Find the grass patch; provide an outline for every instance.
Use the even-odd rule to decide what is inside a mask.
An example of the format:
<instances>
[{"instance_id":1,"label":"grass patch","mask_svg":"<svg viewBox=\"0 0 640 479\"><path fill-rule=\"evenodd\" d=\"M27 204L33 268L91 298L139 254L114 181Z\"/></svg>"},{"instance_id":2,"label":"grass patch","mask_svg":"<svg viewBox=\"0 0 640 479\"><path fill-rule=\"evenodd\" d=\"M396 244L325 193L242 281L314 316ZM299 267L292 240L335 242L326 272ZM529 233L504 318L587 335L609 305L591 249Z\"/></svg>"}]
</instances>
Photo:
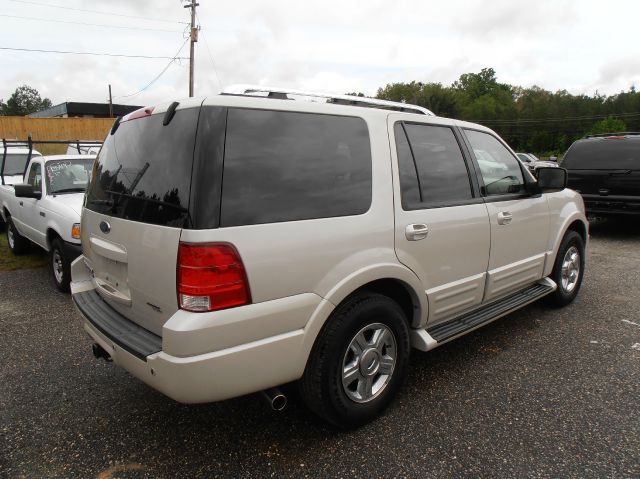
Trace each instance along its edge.
<instances>
[{"instance_id":1,"label":"grass patch","mask_svg":"<svg viewBox=\"0 0 640 479\"><path fill-rule=\"evenodd\" d=\"M45 267L48 263L48 256L46 252L37 246L31 245L28 253L18 256L14 255L10 250L7 243L6 234L6 228L3 223L0 227L0 271L9 271L21 269L38 268Z\"/></svg>"}]
</instances>

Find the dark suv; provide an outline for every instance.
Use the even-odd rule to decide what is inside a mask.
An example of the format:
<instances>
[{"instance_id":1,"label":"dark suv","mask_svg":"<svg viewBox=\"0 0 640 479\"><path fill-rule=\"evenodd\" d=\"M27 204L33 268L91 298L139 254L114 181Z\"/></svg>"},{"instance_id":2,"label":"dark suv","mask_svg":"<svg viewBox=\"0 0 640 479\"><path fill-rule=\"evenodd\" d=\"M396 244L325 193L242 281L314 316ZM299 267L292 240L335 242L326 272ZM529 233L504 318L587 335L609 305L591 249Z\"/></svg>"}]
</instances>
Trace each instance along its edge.
<instances>
[{"instance_id":1,"label":"dark suv","mask_svg":"<svg viewBox=\"0 0 640 479\"><path fill-rule=\"evenodd\" d=\"M587 214L595 216L640 215L640 133L615 133L588 137L575 141L567 151L562 166L569 171L568 186L581 193L585 202Z\"/></svg>"}]
</instances>

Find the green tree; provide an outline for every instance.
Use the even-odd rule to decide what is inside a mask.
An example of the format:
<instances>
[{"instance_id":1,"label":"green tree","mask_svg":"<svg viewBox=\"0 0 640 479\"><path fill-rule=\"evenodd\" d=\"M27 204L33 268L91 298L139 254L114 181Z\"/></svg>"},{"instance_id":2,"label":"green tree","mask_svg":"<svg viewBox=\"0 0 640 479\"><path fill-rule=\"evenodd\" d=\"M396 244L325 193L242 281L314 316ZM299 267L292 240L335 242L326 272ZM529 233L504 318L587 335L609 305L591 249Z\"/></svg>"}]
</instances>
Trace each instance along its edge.
<instances>
[{"instance_id":1,"label":"green tree","mask_svg":"<svg viewBox=\"0 0 640 479\"><path fill-rule=\"evenodd\" d=\"M608 117L594 124L587 134L600 134L609 133L622 132L626 131L627 127L624 121L612 117Z\"/></svg>"},{"instance_id":2,"label":"green tree","mask_svg":"<svg viewBox=\"0 0 640 479\"><path fill-rule=\"evenodd\" d=\"M42 99L37 90L27 85L22 85L15 90L6 103L0 100L0 115L7 116L23 116L51 107L52 103L48 98Z\"/></svg>"}]
</instances>

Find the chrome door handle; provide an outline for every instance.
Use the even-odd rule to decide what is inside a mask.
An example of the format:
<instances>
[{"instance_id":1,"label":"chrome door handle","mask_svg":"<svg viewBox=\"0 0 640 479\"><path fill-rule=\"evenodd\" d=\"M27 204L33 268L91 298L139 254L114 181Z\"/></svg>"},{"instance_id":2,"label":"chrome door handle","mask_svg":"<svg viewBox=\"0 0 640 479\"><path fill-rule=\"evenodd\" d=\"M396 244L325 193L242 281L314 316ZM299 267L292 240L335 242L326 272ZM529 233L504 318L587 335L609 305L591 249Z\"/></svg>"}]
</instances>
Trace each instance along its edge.
<instances>
[{"instance_id":1,"label":"chrome door handle","mask_svg":"<svg viewBox=\"0 0 640 479\"><path fill-rule=\"evenodd\" d=\"M408 241L416 241L420 240L425 239L428 235L429 230L427 224L411 224L406 227L405 231L405 235Z\"/></svg>"},{"instance_id":2,"label":"chrome door handle","mask_svg":"<svg viewBox=\"0 0 640 479\"><path fill-rule=\"evenodd\" d=\"M512 214L509 212L501 212L499 213L498 214L498 224L501 225L507 225L511 223L512 219Z\"/></svg>"}]
</instances>

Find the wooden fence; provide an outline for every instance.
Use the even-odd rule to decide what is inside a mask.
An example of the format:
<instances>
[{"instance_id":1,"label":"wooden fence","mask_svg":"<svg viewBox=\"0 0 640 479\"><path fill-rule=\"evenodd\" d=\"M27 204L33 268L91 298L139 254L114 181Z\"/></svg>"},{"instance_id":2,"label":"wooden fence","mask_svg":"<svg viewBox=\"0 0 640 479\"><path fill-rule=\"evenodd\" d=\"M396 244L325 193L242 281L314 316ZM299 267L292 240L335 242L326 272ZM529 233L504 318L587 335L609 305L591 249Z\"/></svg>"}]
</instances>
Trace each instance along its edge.
<instances>
[{"instance_id":1,"label":"wooden fence","mask_svg":"<svg viewBox=\"0 0 640 479\"><path fill-rule=\"evenodd\" d=\"M71 140L102 141L106 136L114 121L114 118L37 118L14 116L0 116L0 138L26 140L30 134L33 140ZM63 145L36 145L36 149L44 154L54 154L65 153L67 148Z\"/></svg>"}]
</instances>

